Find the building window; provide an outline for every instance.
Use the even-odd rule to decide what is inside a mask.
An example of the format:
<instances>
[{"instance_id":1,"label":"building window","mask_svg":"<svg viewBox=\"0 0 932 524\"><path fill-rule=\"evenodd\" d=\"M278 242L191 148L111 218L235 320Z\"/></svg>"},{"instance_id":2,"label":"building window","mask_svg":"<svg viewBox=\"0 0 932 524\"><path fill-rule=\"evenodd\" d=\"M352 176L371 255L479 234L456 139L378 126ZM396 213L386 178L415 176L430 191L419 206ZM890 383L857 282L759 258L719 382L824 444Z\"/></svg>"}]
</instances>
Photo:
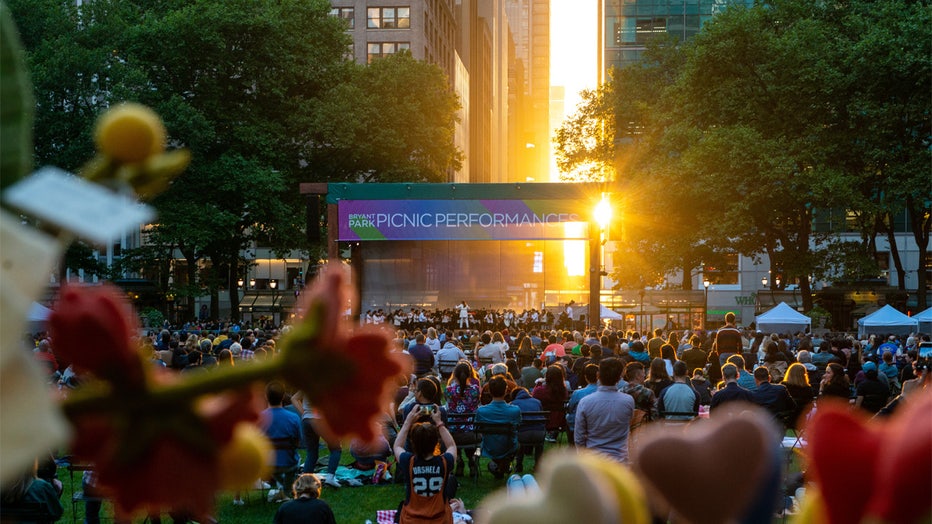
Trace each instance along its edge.
<instances>
[{"instance_id":1,"label":"building window","mask_svg":"<svg viewBox=\"0 0 932 524\"><path fill-rule=\"evenodd\" d=\"M370 29L410 29L410 7L377 7L367 9L367 27Z\"/></svg>"},{"instance_id":2,"label":"building window","mask_svg":"<svg viewBox=\"0 0 932 524\"><path fill-rule=\"evenodd\" d=\"M338 7L336 8L332 8L329 15L342 19L347 25L347 29L354 29L354 7Z\"/></svg>"},{"instance_id":3,"label":"building window","mask_svg":"<svg viewBox=\"0 0 932 524\"><path fill-rule=\"evenodd\" d=\"M739 258L737 254L725 254L722 265L720 266L705 265L703 271L703 276L708 279L714 284L739 284Z\"/></svg>"},{"instance_id":4,"label":"building window","mask_svg":"<svg viewBox=\"0 0 932 524\"><path fill-rule=\"evenodd\" d=\"M378 42L376 43L369 43L367 47L368 51L368 62L371 62L375 59L391 55L404 50L410 50L410 42Z\"/></svg>"}]
</instances>

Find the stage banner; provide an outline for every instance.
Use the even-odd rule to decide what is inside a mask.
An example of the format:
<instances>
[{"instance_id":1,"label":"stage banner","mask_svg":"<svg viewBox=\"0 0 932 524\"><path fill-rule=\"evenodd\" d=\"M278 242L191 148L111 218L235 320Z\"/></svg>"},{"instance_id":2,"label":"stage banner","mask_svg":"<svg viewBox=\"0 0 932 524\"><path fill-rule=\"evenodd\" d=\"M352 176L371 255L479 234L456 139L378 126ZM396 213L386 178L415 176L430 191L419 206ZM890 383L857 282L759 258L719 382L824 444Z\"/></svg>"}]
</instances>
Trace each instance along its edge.
<instances>
[{"instance_id":1,"label":"stage banner","mask_svg":"<svg viewBox=\"0 0 932 524\"><path fill-rule=\"evenodd\" d=\"M581 202L569 200L343 200L338 203L339 241L375 240L558 240L586 238L585 216L580 212Z\"/></svg>"}]
</instances>

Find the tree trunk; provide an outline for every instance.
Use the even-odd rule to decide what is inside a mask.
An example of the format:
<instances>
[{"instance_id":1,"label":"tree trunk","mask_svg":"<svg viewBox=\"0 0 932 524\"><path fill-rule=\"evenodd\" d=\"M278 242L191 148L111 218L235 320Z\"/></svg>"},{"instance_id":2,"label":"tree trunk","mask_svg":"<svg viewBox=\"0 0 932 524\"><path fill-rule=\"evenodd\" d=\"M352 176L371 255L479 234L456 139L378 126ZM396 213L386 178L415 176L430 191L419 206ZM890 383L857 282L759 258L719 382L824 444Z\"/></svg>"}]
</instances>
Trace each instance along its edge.
<instances>
[{"instance_id":1,"label":"tree trunk","mask_svg":"<svg viewBox=\"0 0 932 524\"><path fill-rule=\"evenodd\" d=\"M897 273L897 287L901 290L906 290L906 277L901 258L898 249L894 232L893 217L888 212L885 222L885 231L894 265L894 267Z\"/></svg>"},{"instance_id":2,"label":"tree trunk","mask_svg":"<svg viewBox=\"0 0 932 524\"><path fill-rule=\"evenodd\" d=\"M922 203L911 196L907 196L906 203L913 234L918 250L917 274L918 278L917 293L917 300L919 311L925 310L928 306L928 276L927 271L928 249L930 238L932 234L932 214L921 207Z\"/></svg>"},{"instance_id":3,"label":"tree trunk","mask_svg":"<svg viewBox=\"0 0 932 524\"><path fill-rule=\"evenodd\" d=\"M232 263L227 265L227 293L230 298L230 319L234 322L239 322L239 288L236 284L236 278L239 273L238 269L240 264Z\"/></svg>"},{"instance_id":4,"label":"tree trunk","mask_svg":"<svg viewBox=\"0 0 932 524\"><path fill-rule=\"evenodd\" d=\"M196 319L195 297L194 290L197 289L197 281L198 269L197 265L198 259L195 254L194 250L188 250L187 252L183 251L188 266L186 267L188 287L189 292L186 297L186 302L184 315L186 320Z\"/></svg>"}]
</instances>

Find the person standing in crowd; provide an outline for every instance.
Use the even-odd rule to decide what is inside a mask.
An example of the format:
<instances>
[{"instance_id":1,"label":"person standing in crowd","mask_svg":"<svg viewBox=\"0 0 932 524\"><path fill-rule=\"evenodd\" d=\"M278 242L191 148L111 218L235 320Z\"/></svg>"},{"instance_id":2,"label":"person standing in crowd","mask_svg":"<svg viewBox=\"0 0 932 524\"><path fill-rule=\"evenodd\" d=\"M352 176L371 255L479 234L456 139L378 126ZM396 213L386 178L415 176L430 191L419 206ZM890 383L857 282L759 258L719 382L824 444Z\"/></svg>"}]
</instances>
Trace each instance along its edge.
<instances>
[{"instance_id":1,"label":"person standing in crowd","mask_svg":"<svg viewBox=\"0 0 932 524\"><path fill-rule=\"evenodd\" d=\"M630 395L620 392L616 385L621 378L624 364L618 359L613 357L604 359L600 362L598 377L599 385L597 391L587 396L580 401L576 412L574 440L577 447L592 449L620 462L628 462L628 439L630 423L635 407L634 399Z\"/></svg>"},{"instance_id":2,"label":"person standing in crowd","mask_svg":"<svg viewBox=\"0 0 932 524\"><path fill-rule=\"evenodd\" d=\"M725 325L716 332L714 346L719 356L719 360L720 364L724 364L731 355L736 354L741 355L743 347L743 340L742 335L735 325L736 316L732 311L725 314Z\"/></svg>"},{"instance_id":3,"label":"person standing in crowd","mask_svg":"<svg viewBox=\"0 0 932 524\"><path fill-rule=\"evenodd\" d=\"M458 327L461 329L469 329L469 307L464 299L459 305L455 306L458 311L459 321Z\"/></svg>"},{"instance_id":4,"label":"person standing in crowd","mask_svg":"<svg viewBox=\"0 0 932 524\"><path fill-rule=\"evenodd\" d=\"M318 462L320 450L320 439L324 440L329 452L327 471L324 481L330 487L338 488L342 486L335 476L336 472L342 457L342 446L339 440L323 431L318 414L302 391L297 391L291 398L291 402L300 417L304 444L307 454L302 473L314 473Z\"/></svg>"}]
</instances>

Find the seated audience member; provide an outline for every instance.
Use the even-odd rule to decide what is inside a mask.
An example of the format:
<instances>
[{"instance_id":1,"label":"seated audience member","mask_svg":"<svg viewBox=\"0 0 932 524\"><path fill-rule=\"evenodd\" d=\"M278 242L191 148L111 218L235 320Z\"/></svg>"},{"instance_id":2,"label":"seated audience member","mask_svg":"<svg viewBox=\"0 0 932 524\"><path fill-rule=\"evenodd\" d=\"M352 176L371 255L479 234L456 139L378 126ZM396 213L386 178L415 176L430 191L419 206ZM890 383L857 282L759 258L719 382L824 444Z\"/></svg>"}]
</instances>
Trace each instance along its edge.
<instances>
[{"instance_id":1,"label":"seated audience member","mask_svg":"<svg viewBox=\"0 0 932 524\"><path fill-rule=\"evenodd\" d=\"M564 367L560 364L553 364L547 367L544 383L536 386L531 395L541 401L542 409L549 412L546 428L548 433L547 440L551 442L556 442L557 433L566 429L565 412L565 405L569 397L566 381Z\"/></svg>"},{"instance_id":2,"label":"seated audience member","mask_svg":"<svg viewBox=\"0 0 932 524\"><path fill-rule=\"evenodd\" d=\"M697 415L700 403L700 396L691 386L687 372L687 365L682 361L676 361L673 365L673 384L662 390L658 400L658 407L661 413L665 412L676 413L693 413ZM666 420L688 420L694 417L682 414L680 415L665 415Z\"/></svg>"},{"instance_id":3,"label":"seated audience member","mask_svg":"<svg viewBox=\"0 0 932 524\"><path fill-rule=\"evenodd\" d=\"M321 483L318 477L313 474L306 473L299 476L293 484L293 493L294 499L283 504L277 510L273 520L273 524L335 524L336 520L330 507L326 502L320 499L321 489Z\"/></svg>"},{"instance_id":4,"label":"seated audience member","mask_svg":"<svg viewBox=\"0 0 932 524\"><path fill-rule=\"evenodd\" d=\"M710 406L710 415L723 405L728 403L740 401L753 402L753 397L751 392L738 385L738 370L736 366L730 362L721 367L724 383L724 387L720 389L713 394Z\"/></svg>"},{"instance_id":5,"label":"seated audience member","mask_svg":"<svg viewBox=\"0 0 932 524\"><path fill-rule=\"evenodd\" d=\"M712 394L711 389L712 387L705 375L702 369L698 368L694 372L691 381L690 380L692 386L700 396L700 405L710 405Z\"/></svg>"},{"instance_id":6,"label":"seated audience member","mask_svg":"<svg viewBox=\"0 0 932 524\"><path fill-rule=\"evenodd\" d=\"M622 389L623 392L628 394L634 398L636 409L644 413L642 421L647 422L659 419L659 413L656 396L653 391L644 384L646 377L645 366L639 361L635 361L627 364L624 369L624 376L626 384Z\"/></svg>"},{"instance_id":7,"label":"seated audience member","mask_svg":"<svg viewBox=\"0 0 932 524\"><path fill-rule=\"evenodd\" d=\"M814 398L816 393L810 383L806 367L802 364L797 362L789 366L785 375L782 383L796 403L799 408L810 403Z\"/></svg>"},{"instance_id":8,"label":"seated audience member","mask_svg":"<svg viewBox=\"0 0 932 524\"><path fill-rule=\"evenodd\" d=\"M758 387L752 394L754 402L768 410L774 417L785 416L796 409L796 403L790 395L785 386L771 383L771 373L768 368L761 366L754 371L754 377Z\"/></svg>"},{"instance_id":9,"label":"seated audience member","mask_svg":"<svg viewBox=\"0 0 932 524\"><path fill-rule=\"evenodd\" d=\"M837 363L829 363L826 368L820 382L820 389L819 398L835 398L848 401L851 396L851 389L848 377L845 373L843 367Z\"/></svg>"},{"instance_id":10,"label":"seated audience member","mask_svg":"<svg viewBox=\"0 0 932 524\"><path fill-rule=\"evenodd\" d=\"M275 451L271 465L273 469L273 478L277 484L277 488L269 492L269 499L285 499L291 491L293 483L298 471L299 457L298 450L302 443L302 436L301 419L295 412L287 410L282 406L285 394L284 386L281 382L273 381L266 386L266 398L269 407L262 412L262 428L274 447Z\"/></svg>"},{"instance_id":11,"label":"seated audience member","mask_svg":"<svg viewBox=\"0 0 932 524\"><path fill-rule=\"evenodd\" d=\"M863 365L863 370L865 374L865 379L856 387L856 395L855 406L859 407L872 414L876 413L886 405L891 393L890 388L879 379L877 367L873 362L868 362Z\"/></svg>"},{"instance_id":12,"label":"seated audience member","mask_svg":"<svg viewBox=\"0 0 932 524\"><path fill-rule=\"evenodd\" d=\"M503 363L498 363L491 366L490 371L491 376L489 378L500 376L504 378L506 382L506 393L505 398L506 402L510 402L514 391L518 386L514 379L508 371L507 365ZM485 405L492 401L492 396L489 390L489 380L482 387L480 395L480 404Z\"/></svg>"},{"instance_id":13,"label":"seated audience member","mask_svg":"<svg viewBox=\"0 0 932 524\"><path fill-rule=\"evenodd\" d=\"M745 389L749 391L754 391L757 387L757 385L753 375L746 370L746 362L742 356L737 354L730 356L726 361L735 365L739 373L737 384Z\"/></svg>"},{"instance_id":14,"label":"seated audience member","mask_svg":"<svg viewBox=\"0 0 932 524\"><path fill-rule=\"evenodd\" d=\"M62 515L64 511L59 499L59 494L52 484L36 476L37 464L33 462L33 466L24 473L10 480L0 492L0 516L4 516L18 509L23 509L27 506L38 505L44 518L37 522L56 522ZM14 518L11 522L26 522Z\"/></svg>"},{"instance_id":15,"label":"seated audience member","mask_svg":"<svg viewBox=\"0 0 932 524\"><path fill-rule=\"evenodd\" d=\"M399 432L394 449L398 465L396 473L403 471L406 479L405 497L399 517L399 523L452 522L452 510L448 501L456 495L449 480L454 467L457 450L452 436L441 419L439 411L426 409L422 406L416 406L407 416ZM435 455L435 450L441 442L447 450L441 455ZM410 439L412 451L407 451L402 444ZM429 422L416 422L420 417L429 416Z\"/></svg>"},{"instance_id":16,"label":"seated audience member","mask_svg":"<svg viewBox=\"0 0 932 524\"><path fill-rule=\"evenodd\" d=\"M568 442L574 443L573 433L575 429L575 416L580 400L598 390L598 365L594 364L587 364L583 370L583 372L587 385L580 389L573 391L567 404L567 411L566 415Z\"/></svg>"},{"instance_id":17,"label":"seated audience member","mask_svg":"<svg viewBox=\"0 0 932 524\"><path fill-rule=\"evenodd\" d=\"M529 422L525 414L529 412L539 412L543 411L541 402L537 399L531 397L526 388L519 387L515 392L511 404L518 407L521 411L524 422L519 428L517 435L519 445L516 454L515 473L523 473L523 461L525 453L529 448L533 454L535 469L543 453L543 444L546 434L546 426L544 420Z\"/></svg>"},{"instance_id":18,"label":"seated audience member","mask_svg":"<svg viewBox=\"0 0 932 524\"><path fill-rule=\"evenodd\" d=\"M436 357L438 365L438 370L443 380L448 380L458 362L467 358L465 354L453 338L451 333L447 331L447 337L441 349L437 352Z\"/></svg>"},{"instance_id":19,"label":"seated audience member","mask_svg":"<svg viewBox=\"0 0 932 524\"><path fill-rule=\"evenodd\" d=\"M543 362L538 359L533 359L530 364L522 368L520 377L518 381L519 385L531 391L535 386L538 379L543 378Z\"/></svg>"},{"instance_id":20,"label":"seated audience member","mask_svg":"<svg viewBox=\"0 0 932 524\"><path fill-rule=\"evenodd\" d=\"M480 405L480 387L478 378L472 365L464 361L457 364L447 384L446 393L447 401L446 408L448 415L464 415L474 413ZM460 452L460 456L456 468L456 476L462 476L465 468L465 463L468 463L470 476L478 475L478 468L475 453L466 454L466 448L473 452L478 442L472 423L450 423L449 429Z\"/></svg>"},{"instance_id":21,"label":"seated audience member","mask_svg":"<svg viewBox=\"0 0 932 524\"><path fill-rule=\"evenodd\" d=\"M682 354L682 360L686 363L688 372L690 374L694 374L694 369L700 369L704 370L709 355L700 347L700 341L698 336L692 334L688 344L690 347L684 350Z\"/></svg>"},{"instance_id":22,"label":"seated audience member","mask_svg":"<svg viewBox=\"0 0 932 524\"><path fill-rule=\"evenodd\" d=\"M492 399L489 404L479 407L476 413L475 421L499 424L512 424L516 430L522 421L520 408L507 403L505 399L507 385L503 376L495 376L489 382L489 389ZM482 436L481 450L483 455L490 459L489 470L498 479L504 478L514 457L518 446L516 432L511 435L488 434Z\"/></svg>"}]
</instances>

